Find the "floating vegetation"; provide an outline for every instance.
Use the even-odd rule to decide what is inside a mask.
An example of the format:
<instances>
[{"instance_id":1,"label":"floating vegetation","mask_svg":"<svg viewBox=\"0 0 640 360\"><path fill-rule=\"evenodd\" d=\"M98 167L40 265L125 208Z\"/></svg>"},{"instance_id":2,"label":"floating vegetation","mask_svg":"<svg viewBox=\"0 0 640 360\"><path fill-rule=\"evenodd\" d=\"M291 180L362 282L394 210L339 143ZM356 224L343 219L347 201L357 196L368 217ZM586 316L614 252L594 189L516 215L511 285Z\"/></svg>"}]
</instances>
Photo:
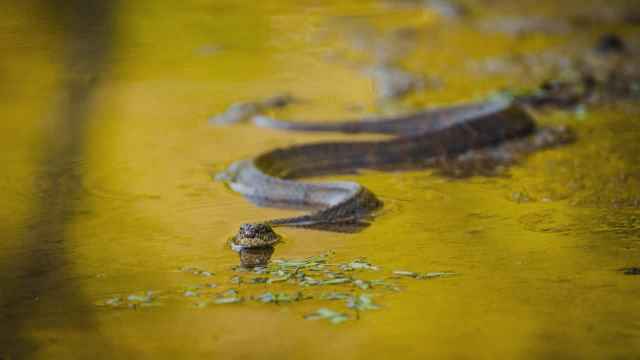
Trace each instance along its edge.
<instances>
[{"instance_id":1,"label":"floating vegetation","mask_svg":"<svg viewBox=\"0 0 640 360\"><path fill-rule=\"evenodd\" d=\"M233 297L238 295L238 291L234 289L229 289L221 294L222 296L227 297Z\"/></svg>"},{"instance_id":2,"label":"floating vegetation","mask_svg":"<svg viewBox=\"0 0 640 360\"><path fill-rule=\"evenodd\" d=\"M214 275L214 273L209 271L204 270L196 267L184 266L186 267L182 267L178 268L178 271L191 274L205 277L209 277Z\"/></svg>"},{"instance_id":3,"label":"floating vegetation","mask_svg":"<svg viewBox=\"0 0 640 360\"><path fill-rule=\"evenodd\" d=\"M277 293L267 292L256 297L255 299L263 303L275 303L275 304L296 302L299 301L312 298L313 297L305 297L302 292L288 293Z\"/></svg>"},{"instance_id":4,"label":"floating vegetation","mask_svg":"<svg viewBox=\"0 0 640 360\"><path fill-rule=\"evenodd\" d=\"M202 301L196 302L195 306L199 308L204 308L211 304L219 305L230 304L236 304L244 302L244 298L240 296L238 291L234 289L230 289L226 291L218 294L214 299L208 298Z\"/></svg>"},{"instance_id":5,"label":"floating vegetation","mask_svg":"<svg viewBox=\"0 0 640 360\"><path fill-rule=\"evenodd\" d=\"M367 281L359 279L358 279L354 281L354 285L355 285L358 287L363 290L367 290L372 287L371 283Z\"/></svg>"},{"instance_id":6,"label":"floating vegetation","mask_svg":"<svg viewBox=\"0 0 640 360\"><path fill-rule=\"evenodd\" d=\"M241 303L245 300L244 299L240 297L223 297L219 298L213 299L208 299L201 301L195 302L194 306L198 308L204 308L212 304L218 305L231 304L236 304Z\"/></svg>"},{"instance_id":7,"label":"floating vegetation","mask_svg":"<svg viewBox=\"0 0 640 360\"><path fill-rule=\"evenodd\" d=\"M265 277L255 277L250 280L249 283L254 284L264 284L268 282L269 280L269 278Z\"/></svg>"},{"instance_id":8,"label":"floating vegetation","mask_svg":"<svg viewBox=\"0 0 640 360\"><path fill-rule=\"evenodd\" d=\"M329 321L333 324L339 324L349 319L348 315L341 313L325 308L321 308L313 313L304 316L304 319L309 320L314 320L325 319Z\"/></svg>"},{"instance_id":9,"label":"floating vegetation","mask_svg":"<svg viewBox=\"0 0 640 360\"><path fill-rule=\"evenodd\" d=\"M349 263L339 265L339 268L343 271L366 270L378 271L379 270L378 266L373 265L364 260L365 259L360 258L353 261Z\"/></svg>"},{"instance_id":10,"label":"floating vegetation","mask_svg":"<svg viewBox=\"0 0 640 360\"><path fill-rule=\"evenodd\" d=\"M346 300L351 298L352 296L351 294L342 292L328 292L326 293L321 293L319 297L322 300Z\"/></svg>"},{"instance_id":11,"label":"floating vegetation","mask_svg":"<svg viewBox=\"0 0 640 360\"><path fill-rule=\"evenodd\" d=\"M220 298L213 300L213 303L216 304L232 304L241 303L243 300L243 298L233 296L235 297L226 297Z\"/></svg>"},{"instance_id":12,"label":"floating vegetation","mask_svg":"<svg viewBox=\"0 0 640 360\"><path fill-rule=\"evenodd\" d=\"M347 307L358 311L369 310L374 310L379 309L378 305L374 304L370 296L365 294L361 294L354 297L347 298Z\"/></svg>"},{"instance_id":13,"label":"floating vegetation","mask_svg":"<svg viewBox=\"0 0 640 360\"><path fill-rule=\"evenodd\" d=\"M141 303L149 303L153 301L153 294L150 290L143 295L139 295L133 294L127 296L127 301L134 303L136 302Z\"/></svg>"},{"instance_id":14,"label":"floating vegetation","mask_svg":"<svg viewBox=\"0 0 640 360\"><path fill-rule=\"evenodd\" d=\"M400 277L400 276L416 278L418 275L417 273L408 271L400 270L395 270L394 272L393 270L393 275Z\"/></svg>"},{"instance_id":15,"label":"floating vegetation","mask_svg":"<svg viewBox=\"0 0 640 360\"><path fill-rule=\"evenodd\" d=\"M349 278L337 277L339 278L336 278L325 280L320 283L322 285L331 285L344 284L352 282L353 281Z\"/></svg>"},{"instance_id":16,"label":"floating vegetation","mask_svg":"<svg viewBox=\"0 0 640 360\"><path fill-rule=\"evenodd\" d=\"M123 301L123 300L121 297L117 296L116 297L110 298L98 303L97 305L102 306L118 306L122 305Z\"/></svg>"},{"instance_id":17,"label":"floating vegetation","mask_svg":"<svg viewBox=\"0 0 640 360\"><path fill-rule=\"evenodd\" d=\"M453 276L457 274L453 272L435 272L419 273L401 270L397 270L392 272L395 277L407 277L414 278L420 280L428 279L432 279L441 277Z\"/></svg>"},{"instance_id":18,"label":"floating vegetation","mask_svg":"<svg viewBox=\"0 0 640 360\"><path fill-rule=\"evenodd\" d=\"M419 274L415 277L420 280L427 279L433 279L441 277L448 277L458 275L454 272L426 272L428 273Z\"/></svg>"},{"instance_id":19,"label":"floating vegetation","mask_svg":"<svg viewBox=\"0 0 640 360\"><path fill-rule=\"evenodd\" d=\"M324 319L333 324L338 324L348 320L358 320L363 311L376 310L382 307L372 300L390 291L399 292L404 286L404 279L427 280L457 275L452 272L418 272L403 270L384 271L380 266L372 264L363 257L340 263L329 262L333 252L323 254L302 259L277 259L265 266L251 268L233 267L234 274L225 281L228 287L224 290L218 290L218 284L211 282L186 286L170 292L176 301L189 301L195 308L206 308L210 306L246 303L290 305L305 300L312 300L319 303L326 302L340 302L347 312L354 312L353 316L323 307L303 318L311 320ZM97 303L96 305L121 308L158 305L156 293L149 291L144 293L136 293L125 296L116 296ZM179 271L189 274L211 278L215 273L194 267L181 267Z\"/></svg>"},{"instance_id":20,"label":"floating vegetation","mask_svg":"<svg viewBox=\"0 0 640 360\"><path fill-rule=\"evenodd\" d=\"M198 292L190 290L188 290L183 293L183 296L188 297L197 297L199 295Z\"/></svg>"},{"instance_id":21,"label":"floating vegetation","mask_svg":"<svg viewBox=\"0 0 640 360\"><path fill-rule=\"evenodd\" d=\"M217 288L217 285L212 283L206 283L206 284L190 286L186 288L181 292L184 297L199 297L209 293L211 290Z\"/></svg>"},{"instance_id":22,"label":"floating vegetation","mask_svg":"<svg viewBox=\"0 0 640 360\"><path fill-rule=\"evenodd\" d=\"M157 294L152 291L147 291L143 293L136 293L125 296L116 295L112 297L105 300L96 302L96 306L101 306L117 308L131 308L146 307L157 306L162 305L157 301L158 299Z\"/></svg>"}]
</instances>

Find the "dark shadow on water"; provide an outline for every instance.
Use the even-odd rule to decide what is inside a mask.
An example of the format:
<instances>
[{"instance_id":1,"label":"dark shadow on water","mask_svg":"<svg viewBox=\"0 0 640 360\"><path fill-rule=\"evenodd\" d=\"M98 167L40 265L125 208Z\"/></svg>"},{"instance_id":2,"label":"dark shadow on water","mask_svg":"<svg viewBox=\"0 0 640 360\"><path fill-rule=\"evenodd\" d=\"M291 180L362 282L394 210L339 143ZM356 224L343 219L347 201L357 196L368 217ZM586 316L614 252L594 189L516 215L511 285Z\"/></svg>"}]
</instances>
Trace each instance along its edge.
<instances>
[{"instance_id":1,"label":"dark shadow on water","mask_svg":"<svg viewBox=\"0 0 640 360\"><path fill-rule=\"evenodd\" d=\"M68 344L78 334L95 327L95 322L88 302L79 286L75 284L70 270L73 260L68 247L68 228L78 213L78 204L82 200L81 183L83 179L86 135L92 104L92 99L100 78L108 65L110 52L113 48L115 1L97 0L41 0L34 3L33 14L46 24L46 30L54 33L61 32L63 39L61 81L51 113L51 125L45 133L33 190L36 196L21 245L23 251L9 262L8 268L1 269L3 281L0 285L0 359L5 354L12 358L31 358L38 349L39 342L32 333L32 323L38 329L57 329L48 340ZM86 355L104 351L110 346L106 343L96 344L93 340ZM65 334L63 338L56 338L58 329Z\"/></svg>"},{"instance_id":2,"label":"dark shadow on water","mask_svg":"<svg viewBox=\"0 0 640 360\"><path fill-rule=\"evenodd\" d=\"M267 266L275 249L273 246L265 246L267 247L251 248L243 249L239 251L240 262L240 266L246 268L264 267Z\"/></svg>"}]
</instances>

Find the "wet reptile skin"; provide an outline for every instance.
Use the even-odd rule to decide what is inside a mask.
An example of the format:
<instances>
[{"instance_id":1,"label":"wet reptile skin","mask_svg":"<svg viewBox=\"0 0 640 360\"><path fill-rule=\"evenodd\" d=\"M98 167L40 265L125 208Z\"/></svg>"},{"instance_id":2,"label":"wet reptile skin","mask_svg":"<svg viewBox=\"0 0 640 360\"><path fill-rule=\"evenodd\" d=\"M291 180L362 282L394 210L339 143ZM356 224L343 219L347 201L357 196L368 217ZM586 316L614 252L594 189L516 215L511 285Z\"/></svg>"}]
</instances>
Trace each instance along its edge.
<instances>
[{"instance_id":1,"label":"wet reptile skin","mask_svg":"<svg viewBox=\"0 0 640 360\"><path fill-rule=\"evenodd\" d=\"M285 207L313 210L305 215L242 225L232 244L236 249L251 248L274 245L278 237L271 228L281 226L306 227L337 231L358 231L367 225L372 216L383 204L372 192L356 182L307 183L294 180L303 177L350 172L360 169L403 169L436 166L453 162L472 163L487 160L503 163L535 150L565 142L569 139L567 129L538 128L530 115L517 104L504 101L491 101L430 110L401 117L386 119L371 119L354 122L328 123L311 123L291 122L262 117L253 118L254 125L286 130L309 131L335 131L351 133L379 133L397 135L390 139L378 141L334 142L307 144L272 150L253 159L235 162L216 178L226 182L231 189L241 194L251 201L262 206Z\"/></svg>"}]
</instances>

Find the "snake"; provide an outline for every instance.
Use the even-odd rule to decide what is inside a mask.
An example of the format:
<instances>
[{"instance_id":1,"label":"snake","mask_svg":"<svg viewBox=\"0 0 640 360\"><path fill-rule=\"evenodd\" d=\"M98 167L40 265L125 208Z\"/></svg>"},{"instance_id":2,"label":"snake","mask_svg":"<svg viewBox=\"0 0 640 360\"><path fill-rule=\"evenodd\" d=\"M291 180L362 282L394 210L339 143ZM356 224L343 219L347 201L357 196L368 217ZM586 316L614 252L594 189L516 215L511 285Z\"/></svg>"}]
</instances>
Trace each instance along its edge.
<instances>
[{"instance_id":1,"label":"snake","mask_svg":"<svg viewBox=\"0 0 640 360\"><path fill-rule=\"evenodd\" d=\"M502 164L511 162L536 150L555 146L571 141L573 133L566 127L538 126L526 107L515 101L501 99L433 108L404 115L341 121L325 121L309 122L278 119L261 115L254 116L251 120L255 126L288 131L321 132L337 132L351 134L369 133L387 135L381 140L335 141L303 144L270 150L251 159L236 161L215 177L231 189L259 206L292 208L308 211L302 215L241 224L236 235L231 238L231 247L236 251L274 246L282 237L273 229L280 227L298 227L347 232L357 232L368 226L384 204L373 192L355 181L307 182L299 180L306 177L351 173L364 169L383 170L396 170L435 167L445 168L451 164L464 165L483 163Z\"/></svg>"}]
</instances>

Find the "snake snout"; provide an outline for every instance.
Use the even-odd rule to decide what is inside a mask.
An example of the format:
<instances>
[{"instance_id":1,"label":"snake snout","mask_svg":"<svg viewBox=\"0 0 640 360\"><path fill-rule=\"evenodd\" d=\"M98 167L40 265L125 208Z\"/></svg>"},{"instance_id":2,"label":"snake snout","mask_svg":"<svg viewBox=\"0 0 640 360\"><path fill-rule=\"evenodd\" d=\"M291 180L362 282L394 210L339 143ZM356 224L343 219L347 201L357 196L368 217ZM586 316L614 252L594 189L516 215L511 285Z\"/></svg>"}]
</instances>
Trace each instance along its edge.
<instances>
[{"instance_id":1,"label":"snake snout","mask_svg":"<svg viewBox=\"0 0 640 360\"><path fill-rule=\"evenodd\" d=\"M259 237L265 235L269 235L269 233L273 233L272 229L269 225L260 223L249 223L241 225L239 232L242 236L249 238L254 238Z\"/></svg>"},{"instance_id":2,"label":"snake snout","mask_svg":"<svg viewBox=\"0 0 640 360\"><path fill-rule=\"evenodd\" d=\"M232 245L239 248L255 248L271 246L275 244L279 240L279 236L274 231L269 224L263 223L247 223L241 225L237 234L232 240Z\"/></svg>"}]
</instances>

